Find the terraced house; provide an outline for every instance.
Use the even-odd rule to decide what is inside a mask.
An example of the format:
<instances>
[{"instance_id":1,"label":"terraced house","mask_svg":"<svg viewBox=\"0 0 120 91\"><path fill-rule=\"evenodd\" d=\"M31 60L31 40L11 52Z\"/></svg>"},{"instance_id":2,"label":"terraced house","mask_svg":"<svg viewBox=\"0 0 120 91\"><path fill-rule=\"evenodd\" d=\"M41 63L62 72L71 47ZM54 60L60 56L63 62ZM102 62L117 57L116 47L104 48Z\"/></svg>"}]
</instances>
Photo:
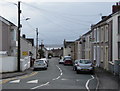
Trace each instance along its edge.
<instances>
[{"instance_id":1,"label":"terraced house","mask_svg":"<svg viewBox=\"0 0 120 91\"><path fill-rule=\"evenodd\" d=\"M111 14L108 16L106 16L102 17L102 20L96 24L91 27L92 31L92 40L93 38L92 46L93 44L92 49L93 56L92 54L92 60L95 60L96 61L96 65L102 67L107 70L111 70L115 69L110 67L113 66L115 62L115 60L119 60L120 58L120 4L118 3L115 5L113 5L112 10L112 14Z\"/></svg>"}]
</instances>

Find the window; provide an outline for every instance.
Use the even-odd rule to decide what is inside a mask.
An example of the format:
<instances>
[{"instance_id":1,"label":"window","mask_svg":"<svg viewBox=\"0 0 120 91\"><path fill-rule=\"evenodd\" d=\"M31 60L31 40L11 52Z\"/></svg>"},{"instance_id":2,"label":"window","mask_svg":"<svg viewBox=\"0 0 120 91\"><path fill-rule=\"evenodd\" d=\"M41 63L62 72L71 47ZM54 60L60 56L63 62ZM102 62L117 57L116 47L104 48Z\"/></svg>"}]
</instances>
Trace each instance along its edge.
<instances>
[{"instance_id":1,"label":"window","mask_svg":"<svg viewBox=\"0 0 120 91\"><path fill-rule=\"evenodd\" d=\"M120 15L118 18L118 34L120 34Z\"/></svg>"},{"instance_id":2,"label":"window","mask_svg":"<svg viewBox=\"0 0 120 91\"><path fill-rule=\"evenodd\" d=\"M97 42L99 42L99 28L97 28Z\"/></svg>"},{"instance_id":3,"label":"window","mask_svg":"<svg viewBox=\"0 0 120 91\"><path fill-rule=\"evenodd\" d=\"M94 29L94 41L95 43L97 38L96 37L96 29Z\"/></svg>"},{"instance_id":4,"label":"window","mask_svg":"<svg viewBox=\"0 0 120 91\"><path fill-rule=\"evenodd\" d=\"M118 42L118 59L120 59L120 42Z\"/></svg>"},{"instance_id":5,"label":"window","mask_svg":"<svg viewBox=\"0 0 120 91\"><path fill-rule=\"evenodd\" d=\"M106 26L105 29L105 42L109 41L108 40L108 26Z\"/></svg>"}]
</instances>

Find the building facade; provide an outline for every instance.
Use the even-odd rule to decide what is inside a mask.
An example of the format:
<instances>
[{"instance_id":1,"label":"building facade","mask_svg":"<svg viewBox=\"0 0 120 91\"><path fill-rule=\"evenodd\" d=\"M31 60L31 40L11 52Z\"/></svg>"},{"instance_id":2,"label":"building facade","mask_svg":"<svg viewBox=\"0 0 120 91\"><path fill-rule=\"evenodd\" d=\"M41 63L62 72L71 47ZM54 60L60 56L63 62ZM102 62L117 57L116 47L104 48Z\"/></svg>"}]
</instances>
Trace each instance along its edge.
<instances>
[{"instance_id":1,"label":"building facade","mask_svg":"<svg viewBox=\"0 0 120 91\"><path fill-rule=\"evenodd\" d=\"M17 26L12 23L6 19L1 16L0 17L0 49L1 53L2 51L7 53L8 56L16 56L17 54Z\"/></svg>"}]
</instances>

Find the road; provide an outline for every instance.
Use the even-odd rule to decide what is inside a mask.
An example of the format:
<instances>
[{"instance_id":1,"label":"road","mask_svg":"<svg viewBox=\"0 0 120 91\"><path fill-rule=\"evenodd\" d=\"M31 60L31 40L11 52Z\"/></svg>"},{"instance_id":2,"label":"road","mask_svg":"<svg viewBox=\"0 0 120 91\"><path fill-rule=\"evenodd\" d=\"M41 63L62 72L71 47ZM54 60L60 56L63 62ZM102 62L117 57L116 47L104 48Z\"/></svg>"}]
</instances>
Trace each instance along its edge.
<instances>
[{"instance_id":1,"label":"road","mask_svg":"<svg viewBox=\"0 0 120 91\"><path fill-rule=\"evenodd\" d=\"M19 77L14 78L6 82L2 85L2 89L86 89L86 91L90 91L90 89L96 89L97 84L97 80L95 76L90 74L76 74L76 72L72 70L72 66L65 66L61 64L58 63L58 58L53 58L49 60L49 66L47 70L43 70L33 71L33 73L32 74Z\"/></svg>"}]
</instances>

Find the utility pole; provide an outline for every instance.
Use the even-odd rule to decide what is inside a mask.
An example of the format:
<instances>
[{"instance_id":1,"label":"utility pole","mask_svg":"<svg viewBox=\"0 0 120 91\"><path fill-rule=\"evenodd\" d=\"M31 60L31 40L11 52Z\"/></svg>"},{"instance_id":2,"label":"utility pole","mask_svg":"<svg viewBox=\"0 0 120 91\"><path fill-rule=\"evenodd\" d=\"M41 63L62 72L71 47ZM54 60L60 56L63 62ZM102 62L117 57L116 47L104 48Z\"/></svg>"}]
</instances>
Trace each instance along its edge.
<instances>
[{"instance_id":1,"label":"utility pole","mask_svg":"<svg viewBox=\"0 0 120 91\"><path fill-rule=\"evenodd\" d=\"M36 60L38 56L38 28L36 28Z\"/></svg>"},{"instance_id":2,"label":"utility pole","mask_svg":"<svg viewBox=\"0 0 120 91\"><path fill-rule=\"evenodd\" d=\"M40 58L42 58L42 50L43 42L42 44L43 40L41 40L41 51Z\"/></svg>"},{"instance_id":3,"label":"utility pole","mask_svg":"<svg viewBox=\"0 0 120 91\"><path fill-rule=\"evenodd\" d=\"M21 26L20 23L20 12L21 14L20 5L20 1L18 1L18 51L17 55L18 63L18 72L20 72L20 58L21 54L20 47L20 30Z\"/></svg>"}]
</instances>

